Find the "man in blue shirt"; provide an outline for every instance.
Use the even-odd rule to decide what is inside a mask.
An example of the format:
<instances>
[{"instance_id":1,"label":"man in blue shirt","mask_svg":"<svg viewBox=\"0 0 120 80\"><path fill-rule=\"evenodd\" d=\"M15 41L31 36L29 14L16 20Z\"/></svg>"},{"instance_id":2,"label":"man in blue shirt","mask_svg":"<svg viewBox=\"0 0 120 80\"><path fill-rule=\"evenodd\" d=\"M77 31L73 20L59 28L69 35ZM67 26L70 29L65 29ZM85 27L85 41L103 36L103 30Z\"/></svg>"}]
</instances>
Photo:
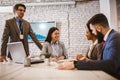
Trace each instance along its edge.
<instances>
[{"instance_id":1,"label":"man in blue shirt","mask_svg":"<svg viewBox=\"0 0 120 80\"><path fill-rule=\"evenodd\" d=\"M26 52L27 57L29 54L28 40L27 39L28 35L30 35L30 36L36 44L38 47L38 48L42 49L42 45L41 44L37 39L31 27L29 22L23 19L25 11L26 11L26 6L23 4L17 4L14 6L14 10L13 10L15 15L16 16L10 19L6 20L6 22L2 38L1 50L0 61L1 62L5 60L6 60L7 53L6 55L7 48L7 44L9 40L10 37L10 42L15 42L22 41L23 44ZM7 55L10 57L10 54Z\"/></svg>"}]
</instances>

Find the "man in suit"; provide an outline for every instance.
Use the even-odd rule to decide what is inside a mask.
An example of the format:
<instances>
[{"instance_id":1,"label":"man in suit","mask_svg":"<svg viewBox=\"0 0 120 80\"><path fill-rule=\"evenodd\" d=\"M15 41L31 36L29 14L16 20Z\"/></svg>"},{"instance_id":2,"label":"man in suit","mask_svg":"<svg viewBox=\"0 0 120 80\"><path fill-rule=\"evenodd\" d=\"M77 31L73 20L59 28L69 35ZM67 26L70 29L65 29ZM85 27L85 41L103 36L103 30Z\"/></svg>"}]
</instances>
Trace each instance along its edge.
<instances>
[{"instance_id":1,"label":"man in suit","mask_svg":"<svg viewBox=\"0 0 120 80\"><path fill-rule=\"evenodd\" d=\"M1 51L0 62L3 62L1 61L6 60L7 53L6 55L7 47L7 45L8 41L13 42L15 42L22 41L26 52L27 57L29 54L28 42L27 38L29 34L33 40L40 49L42 49L42 45L41 44L37 39L30 25L30 23L23 19L22 19L26 10L26 8L24 4L16 4L14 7L14 11L15 17L7 20L6 21L5 27L2 38ZM10 54L7 55L10 57Z\"/></svg>"},{"instance_id":2,"label":"man in suit","mask_svg":"<svg viewBox=\"0 0 120 80\"><path fill-rule=\"evenodd\" d=\"M87 60L89 61L84 60L71 62L67 62L59 65L57 68L60 69L72 69L77 68L79 70L102 70L120 79L120 33L119 33L116 31L112 29L110 29L107 18L106 17L104 14L97 14L93 16L88 22L89 25L91 30L92 30L92 34L93 33L99 37L99 34L102 34L104 37L105 45L104 43L103 50L101 60Z\"/></svg>"}]
</instances>

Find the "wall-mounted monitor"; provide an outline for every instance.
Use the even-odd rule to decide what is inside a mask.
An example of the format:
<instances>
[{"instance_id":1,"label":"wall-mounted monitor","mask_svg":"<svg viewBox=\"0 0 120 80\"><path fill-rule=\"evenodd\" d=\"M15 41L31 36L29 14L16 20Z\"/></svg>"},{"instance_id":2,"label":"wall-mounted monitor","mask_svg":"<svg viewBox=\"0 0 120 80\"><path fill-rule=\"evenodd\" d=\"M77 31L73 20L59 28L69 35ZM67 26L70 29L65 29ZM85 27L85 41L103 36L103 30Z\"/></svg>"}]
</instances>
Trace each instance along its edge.
<instances>
[{"instance_id":1,"label":"wall-mounted monitor","mask_svg":"<svg viewBox=\"0 0 120 80\"><path fill-rule=\"evenodd\" d=\"M39 41L44 41L46 39L48 32L51 27L56 27L56 22L54 21L49 21L47 22L31 22L30 24L32 28L34 33L35 33L36 36ZM28 36L28 41L31 42L32 40L30 36Z\"/></svg>"}]
</instances>

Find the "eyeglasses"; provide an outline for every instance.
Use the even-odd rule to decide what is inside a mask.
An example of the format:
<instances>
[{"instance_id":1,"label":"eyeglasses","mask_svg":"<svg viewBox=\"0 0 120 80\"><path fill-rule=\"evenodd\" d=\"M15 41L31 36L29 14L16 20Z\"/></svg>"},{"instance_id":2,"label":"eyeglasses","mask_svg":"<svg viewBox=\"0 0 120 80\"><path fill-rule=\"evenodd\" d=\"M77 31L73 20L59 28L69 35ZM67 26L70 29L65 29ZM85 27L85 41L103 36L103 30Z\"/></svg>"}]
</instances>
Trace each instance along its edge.
<instances>
[{"instance_id":1,"label":"eyeglasses","mask_svg":"<svg viewBox=\"0 0 120 80\"><path fill-rule=\"evenodd\" d=\"M23 12L21 11L25 12L25 10L19 9L18 10L18 11Z\"/></svg>"}]
</instances>

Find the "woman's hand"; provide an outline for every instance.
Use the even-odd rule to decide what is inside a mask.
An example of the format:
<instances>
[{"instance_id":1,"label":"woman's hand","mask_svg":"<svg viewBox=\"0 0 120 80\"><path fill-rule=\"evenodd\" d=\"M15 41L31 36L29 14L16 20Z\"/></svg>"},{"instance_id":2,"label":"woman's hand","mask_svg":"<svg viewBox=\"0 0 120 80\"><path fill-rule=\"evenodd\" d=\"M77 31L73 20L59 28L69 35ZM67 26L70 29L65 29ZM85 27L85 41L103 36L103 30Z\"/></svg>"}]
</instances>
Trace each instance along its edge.
<instances>
[{"instance_id":1,"label":"woman's hand","mask_svg":"<svg viewBox=\"0 0 120 80\"><path fill-rule=\"evenodd\" d=\"M61 57L57 58L57 60L64 60L65 57L63 56L59 56Z\"/></svg>"},{"instance_id":2,"label":"woman's hand","mask_svg":"<svg viewBox=\"0 0 120 80\"><path fill-rule=\"evenodd\" d=\"M78 54L76 57L77 60L79 60L83 57L85 57L81 54Z\"/></svg>"},{"instance_id":3,"label":"woman's hand","mask_svg":"<svg viewBox=\"0 0 120 80\"><path fill-rule=\"evenodd\" d=\"M90 60L90 59L86 57L81 54L78 54L76 58L78 60Z\"/></svg>"},{"instance_id":4,"label":"woman's hand","mask_svg":"<svg viewBox=\"0 0 120 80\"><path fill-rule=\"evenodd\" d=\"M53 57L54 58L50 57L50 61L57 62L58 61L57 58Z\"/></svg>"},{"instance_id":5,"label":"woman's hand","mask_svg":"<svg viewBox=\"0 0 120 80\"><path fill-rule=\"evenodd\" d=\"M83 57L78 60L90 60L90 59L84 56L85 57Z\"/></svg>"}]
</instances>

